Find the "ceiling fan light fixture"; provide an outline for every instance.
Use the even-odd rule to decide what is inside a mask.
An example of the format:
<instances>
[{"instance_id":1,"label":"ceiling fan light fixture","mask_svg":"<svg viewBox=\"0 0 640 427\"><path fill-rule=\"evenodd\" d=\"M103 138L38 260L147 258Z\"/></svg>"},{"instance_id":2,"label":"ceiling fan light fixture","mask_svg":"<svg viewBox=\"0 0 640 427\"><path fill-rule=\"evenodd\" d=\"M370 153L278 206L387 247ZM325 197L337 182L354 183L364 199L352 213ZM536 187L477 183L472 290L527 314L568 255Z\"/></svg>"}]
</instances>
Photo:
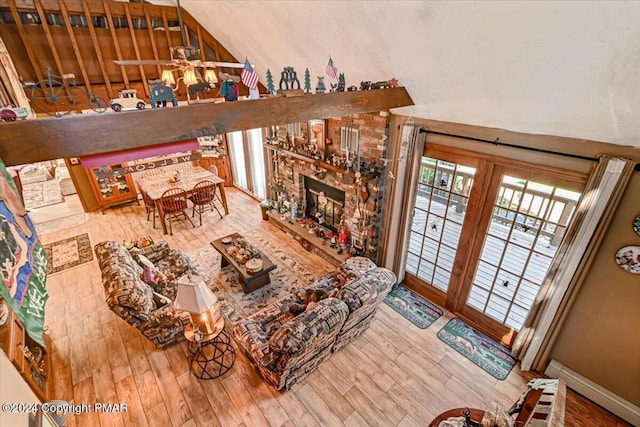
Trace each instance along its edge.
<instances>
[{"instance_id":1,"label":"ceiling fan light fixture","mask_svg":"<svg viewBox=\"0 0 640 427\"><path fill-rule=\"evenodd\" d=\"M183 80L185 85L188 86L192 85L197 83L197 79L195 73L193 69L189 69L184 72Z\"/></svg>"},{"instance_id":2,"label":"ceiling fan light fixture","mask_svg":"<svg viewBox=\"0 0 640 427\"><path fill-rule=\"evenodd\" d=\"M218 81L215 71L216 70L211 69L207 69L205 72L205 79L208 83L213 84L217 83Z\"/></svg>"},{"instance_id":3,"label":"ceiling fan light fixture","mask_svg":"<svg viewBox=\"0 0 640 427\"><path fill-rule=\"evenodd\" d=\"M167 85L171 85L175 84L175 79L172 71L170 70L164 70L163 69L161 78L163 82Z\"/></svg>"}]
</instances>

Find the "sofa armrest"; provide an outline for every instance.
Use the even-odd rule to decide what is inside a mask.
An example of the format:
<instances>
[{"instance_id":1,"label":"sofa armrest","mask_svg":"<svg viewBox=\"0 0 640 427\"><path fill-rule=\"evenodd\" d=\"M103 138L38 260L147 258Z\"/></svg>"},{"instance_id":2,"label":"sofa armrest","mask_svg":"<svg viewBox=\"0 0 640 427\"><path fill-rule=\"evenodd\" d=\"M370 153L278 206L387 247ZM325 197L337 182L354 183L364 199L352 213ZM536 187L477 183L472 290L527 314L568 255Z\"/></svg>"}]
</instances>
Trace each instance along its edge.
<instances>
[{"instance_id":1,"label":"sofa armrest","mask_svg":"<svg viewBox=\"0 0 640 427\"><path fill-rule=\"evenodd\" d=\"M164 241L159 241L143 248L137 248L133 253L136 255L140 254L144 256L154 263L166 256L170 249L168 242Z\"/></svg>"},{"instance_id":2,"label":"sofa armrest","mask_svg":"<svg viewBox=\"0 0 640 427\"><path fill-rule=\"evenodd\" d=\"M190 321L190 317L189 313L174 308L173 304L167 304L152 312L149 316L148 324L151 325L163 327L169 327L181 322L185 325Z\"/></svg>"},{"instance_id":3,"label":"sofa armrest","mask_svg":"<svg viewBox=\"0 0 640 427\"><path fill-rule=\"evenodd\" d=\"M362 274L342 289L339 293L339 298L346 303L349 309L351 313L364 305L376 302L380 302L387 294L396 282L396 277L393 272L385 268L378 267Z\"/></svg>"},{"instance_id":4,"label":"sofa armrest","mask_svg":"<svg viewBox=\"0 0 640 427\"><path fill-rule=\"evenodd\" d=\"M303 313L297 316L285 324L276 332L272 336L268 343L270 351L275 352L280 352L292 355L302 350L305 346L313 345L317 338L334 330L339 330L344 323L349 313L348 307L341 300L334 298L327 298L316 303L311 307L307 308Z\"/></svg>"},{"instance_id":5,"label":"sofa armrest","mask_svg":"<svg viewBox=\"0 0 640 427\"><path fill-rule=\"evenodd\" d=\"M250 318L242 319L235 323L233 329L233 335L235 340L245 351L250 358L255 362L259 364L265 364L265 358L268 352L268 346L269 338L261 324Z\"/></svg>"}]
</instances>

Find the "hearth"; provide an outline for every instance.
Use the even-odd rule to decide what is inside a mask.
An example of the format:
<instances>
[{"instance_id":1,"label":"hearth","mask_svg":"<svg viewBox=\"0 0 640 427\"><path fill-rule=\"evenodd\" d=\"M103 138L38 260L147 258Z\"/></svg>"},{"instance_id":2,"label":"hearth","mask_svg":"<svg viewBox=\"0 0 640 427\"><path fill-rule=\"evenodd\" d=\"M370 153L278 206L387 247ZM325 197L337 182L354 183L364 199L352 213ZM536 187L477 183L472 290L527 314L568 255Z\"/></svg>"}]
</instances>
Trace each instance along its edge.
<instances>
[{"instance_id":1,"label":"hearth","mask_svg":"<svg viewBox=\"0 0 640 427\"><path fill-rule=\"evenodd\" d=\"M344 210L345 200L345 192L304 175L304 197L306 197L306 216L311 217L314 221L319 222L321 217L324 221L323 225L335 232L337 231Z\"/></svg>"}]
</instances>

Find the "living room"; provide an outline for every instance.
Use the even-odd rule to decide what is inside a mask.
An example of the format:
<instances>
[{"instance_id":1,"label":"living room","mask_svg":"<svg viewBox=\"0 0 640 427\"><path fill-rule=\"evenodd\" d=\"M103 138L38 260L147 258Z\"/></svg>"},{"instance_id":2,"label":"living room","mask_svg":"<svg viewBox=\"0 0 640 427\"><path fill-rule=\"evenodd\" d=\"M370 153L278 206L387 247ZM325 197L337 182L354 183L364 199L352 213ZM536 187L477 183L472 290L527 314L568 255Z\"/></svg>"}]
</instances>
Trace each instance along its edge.
<instances>
[{"instance_id":1,"label":"living room","mask_svg":"<svg viewBox=\"0 0 640 427\"><path fill-rule=\"evenodd\" d=\"M50 275L45 285L50 297L46 305L45 322L52 345L53 382L50 397L80 404L90 402L129 402L127 414L86 413L68 418L69 425L133 424L214 425L262 424L393 425L425 425L447 409L459 407L487 408L495 400L508 407L520 396L530 378L543 376L546 369L523 373L518 364L504 381L496 380L436 337L449 320L471 311L442 291L415 281L422 275L407 268L406 283L445 311L442 317L422 331L387 305L382 303L369 328L287 391L278 391L258 375L252 362L234 342L236 359L229 371L216 380L200 380L190 372L188 340L161 350L109 309L95 253L90 261ZM584 189L601 154L637 160L632 127L625 124L634 114L619 113L618 131L607 133L608 126L577 124L576 112L561 126L556 123L521 126L472 114L453 120L446 104L437 112L424 112L424 104L364 109L358 105L379 102L384 89L214 104L198 102L162 111L123 112L123 119L110 112L102 115L33 121L47 123L51 144L39 150L19 150L18 145L35 146L37 127L17 131L20 121L3 127L3 159L7 166L63 158L73 176L84 176L86 186L76 184L80 193L92 193L82 159L110 151L143 148L218 129L229 145L229 132L261 127L266 146L264 181L268 182L276 167L285 187L301 181L302 177L327 174L319 180L346 189L356 185L355 172L343 173L282 146L265 141L279 133L271 127L281 127L294 138L301 137L310 120L323 119L327 138L333 139L324 153L341 151L341 129L348 125L361 129L363 149L385 147L376 157L384 172L365 177L368 200L364 193L345 198L345 210L373 213L376 191L380 192L378 243L372 245L373 230L349 243L361 253L373 247L380 251L371 255L379 266L395 269L398 263L408 266L407 260L394 257L397 248L409 246L396 231L411 213L401 207L417 205L416 185L397 185L412 180L409 161L402 170L404 136L411 130L412 138L419 157L475 168L475 182L490 169L520 168L518 177L533 181L552 174L557 187ZM556 360L631 404L637 405L631 379L638 376L633 357L638 343L623 330L639 321L631 302L636 299L635 276L616 265L615 252L635 242L632 224L638 213L633 197L640 183L634 171L617 195L618 205L603 218L608 225L597 233L595 248L590 248L581 283L545 357ZM281 218L281 212L272 209L268 222L262 219L260 201L247 190L224 186L229 213L205 213L202 226L184 221L172 223L172 235L153 225L142 202L103 207L87 196L91 220L76 226L38 235L44 246L87 233L91 248L101 241L128 242L147 235L198 260L212 251L211 242L237 232L270 254L278 251L293 264L279 264L271 279L297 265L302 266L288 277L322 276L336 270L337 249L323 239L309 252L273 221ZM587 404L589 413L602 417L601 426L624 422L570 390L567 397L566 425L587 424L574 408ZM332 52L339 70L347 73L349 83L392 78L391 72L364 72ZM242 44L232 50L248 56L263 75L267 67L273 70L284 65L260 58ZM393 70L413 102L424 99L418 82ZM470 196L466 216L480 222L482 215L476 206L484 196ZM206 17L210 13L195 2L182 2L190 16ZM368 121L379 121L384 131L365 135L361 127ZM222 269L217 258L202 270L217 275ZM497 333L497 340L511 344L516 334ZM472 292L455 281L450 293ZM451 273L462 280L472 272L451 269ZM483 243L462 231L460 240L465 241ZM314 72L324 76L327 56ZM290 130L287 124L301 123L303 130ZM222 3L216 6L228 14L230 6ZM388 97L396 97L397 89L391 88ZM623 14L615 6L607 13ZM237 166L231 163L228 171L237 173ZM98 117L109 132L99 129ZM241 95L249 93L240 82ZM231 176L232 184L239 184L237 176ZM311 170L320 164L326 171ZM428 225L446 228L443 222ZM267 196L277 203L275 192ZM593 312L604 313L595 320ZM95 92L103 89L96 81ZM613 359L608 369L600 368Z\"/></svg>"}]
</instances>

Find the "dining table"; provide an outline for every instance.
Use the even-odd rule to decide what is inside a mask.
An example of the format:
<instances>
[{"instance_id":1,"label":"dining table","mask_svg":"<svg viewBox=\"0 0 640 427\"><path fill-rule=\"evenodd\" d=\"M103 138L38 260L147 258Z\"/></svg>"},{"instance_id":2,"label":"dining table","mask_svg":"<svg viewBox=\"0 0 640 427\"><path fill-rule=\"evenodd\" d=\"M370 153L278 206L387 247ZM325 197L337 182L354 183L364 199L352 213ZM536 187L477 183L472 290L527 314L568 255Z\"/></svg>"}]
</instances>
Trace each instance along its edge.
<instances>
[{"instance_id":1,"label":"dining table","mask_svg":"<svg viewBox=\"0 0 640 427\"><path fill-rule=\"evenodd\" d=\"M163 233L167 235L167 229L160 200L165 191L175 188L183 188L189 196L195 184L204 181L211 181L215 183L220 195L220 198L224 209L225 215L229 213L224 185L224 180L215 174L199 166L194 167L180 172L180 179L175 182L170 182L168 174L162 174L140 178L137 182L139 189L147 194L149 198L153 200L158 211L160 221L162 225Z\"/></svg>"}]
</instances>

